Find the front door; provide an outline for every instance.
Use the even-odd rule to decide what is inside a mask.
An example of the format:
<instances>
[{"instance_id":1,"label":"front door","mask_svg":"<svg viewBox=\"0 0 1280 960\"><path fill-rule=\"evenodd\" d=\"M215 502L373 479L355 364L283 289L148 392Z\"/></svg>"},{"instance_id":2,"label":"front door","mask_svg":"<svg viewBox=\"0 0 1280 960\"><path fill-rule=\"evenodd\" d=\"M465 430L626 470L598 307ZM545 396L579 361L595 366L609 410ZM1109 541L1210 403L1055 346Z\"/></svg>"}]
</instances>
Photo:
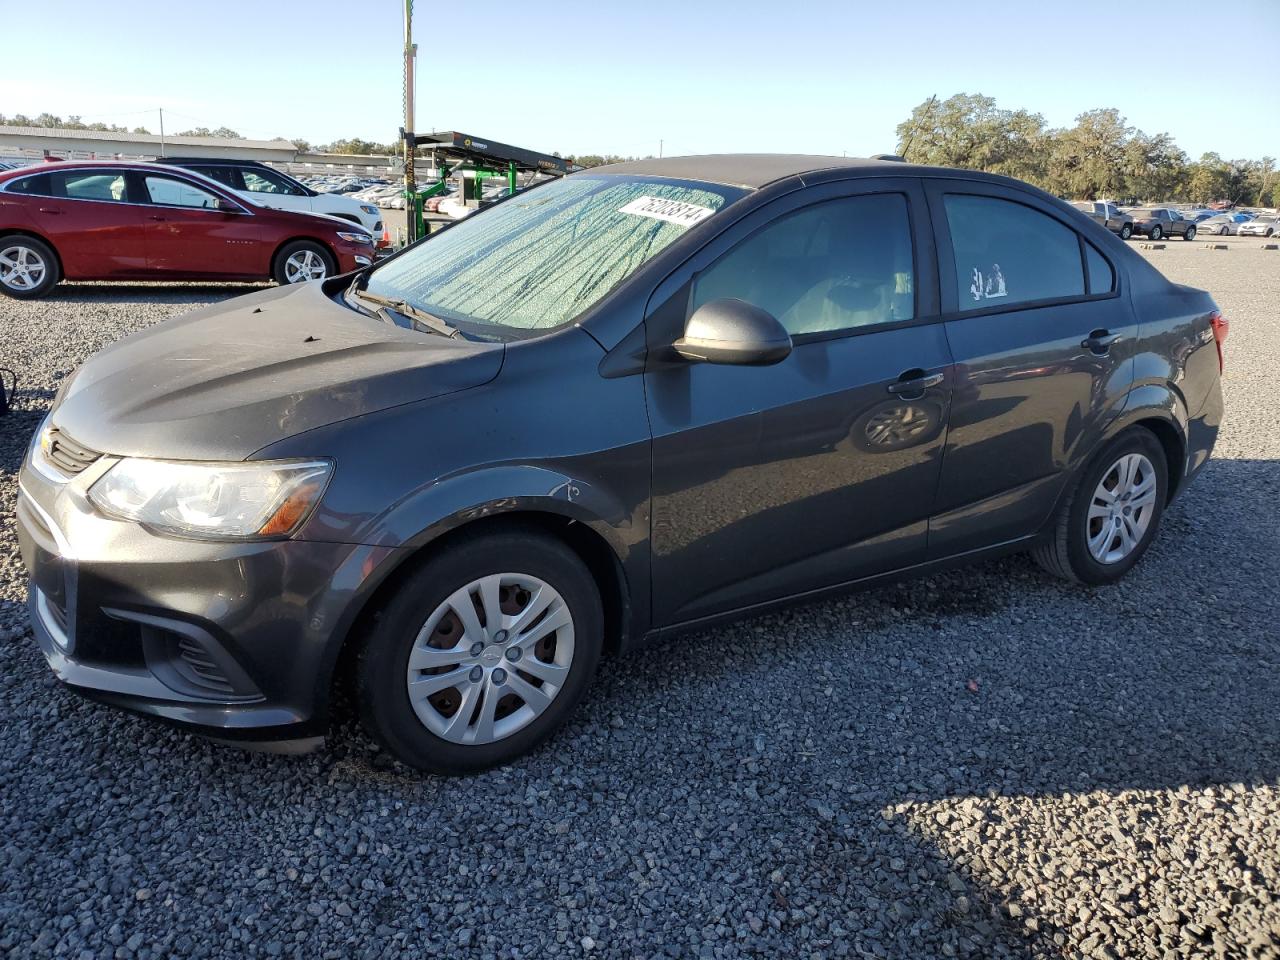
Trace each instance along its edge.
<instances>
[{"instance_id":1,"label":"front door","mask_svg":"<svg viewBox=\"0 0 1280 960\"><path fill-rule=\"evenodd\" d=\"M136 177L148 206L146 210L148 262L152 271L175 276L217 279L267 278L271 254L254 215L240 203L233 211L217 209L221 198L192 181L163 174L137 173Z\"/></svg>"},{"instance_id":2,"label":"front door","mask_svg":"<svg viewBox=\"0 0 1280 960\"><path fill-rule=\"evenodd\" d=\"M921 562L925 556L927 520L933 506L947 415L951 361L937 313L933 258L923 194L914 180L863 180L814 186L787 196L747 217L698 254L669 297L660 289L647 322L651 361L645 383L653 436L653 597L655 626L675 624ZM724 297L740 298L771 312L792 333L792 355L774 366L750 367L672 361L670 347L697 306Z\"/></svg>"},{"instance_id":3,"label":"front door","mask_svg":"<svg viewBox=\"0 0 1280 960\"><path fill-rule=\"evenodd\" d=\"M946 333L957 367L937 508L929 536L931 560L1027 536L1047 519L1070 472L1123 407L1135 354L1137 326L1112 263L1102 250L1121 243L1108 235L1093 242L1080 235L1050 203L1022 190L959 180L933 180L927 185L935 219Z\"/></svg>"}]
</instances>

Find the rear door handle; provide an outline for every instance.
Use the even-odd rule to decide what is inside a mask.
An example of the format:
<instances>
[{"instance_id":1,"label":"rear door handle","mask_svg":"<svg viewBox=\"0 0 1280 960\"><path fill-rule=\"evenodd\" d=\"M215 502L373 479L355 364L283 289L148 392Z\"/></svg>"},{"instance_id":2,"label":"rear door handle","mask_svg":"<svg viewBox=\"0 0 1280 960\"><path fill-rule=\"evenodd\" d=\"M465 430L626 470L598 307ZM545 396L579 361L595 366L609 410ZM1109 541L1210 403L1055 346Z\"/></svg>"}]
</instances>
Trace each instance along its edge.
<instances>
[{"instance_id":1,"label":"rear door handle","mask_svg":"<svg viewBox=\"0 0 1280 960\"><path fill-rule=\"evenodd\" d=\"M58 208L38 207L38 211L45 214L56 215L60 215L64 212Z\"/></svg>"},{"instance_id":2,"label":"rear door handle","mask_svg":"<svg viewBox=\"0 0 1280 960\"><path fill-rule=\"evenodd\" d=\"M148 215L147 219L158 222L166 222L166 217L159 215Z\"/></svg>"},{"instance_id":3,"label":"rear door handle","mask_svg":"<svg viewBox=\"0 0 1280 960\"><path fill-rule=\"evenodd\" d=\"M1092 332L1090 336L1081 341L1081 346L1096 354L1103 355L1108 353L1110 346L1122 339L1121 335L1111 333L1105 330L1100 329Z\"/></svg>"},{"instance_id":4,"label":"rear door handle","mask_svg":"<svg viewBox=\"0 0 1280 960\"><path fill-rule=\"evenodd\" d=\"M889 383L886 387L888 392L903 399L913 400L922 398L926 390L942 383L945 378L943 372L924 376L922 371L915 370L906 372L899 380Z\"/></svg>"}]
</instances>

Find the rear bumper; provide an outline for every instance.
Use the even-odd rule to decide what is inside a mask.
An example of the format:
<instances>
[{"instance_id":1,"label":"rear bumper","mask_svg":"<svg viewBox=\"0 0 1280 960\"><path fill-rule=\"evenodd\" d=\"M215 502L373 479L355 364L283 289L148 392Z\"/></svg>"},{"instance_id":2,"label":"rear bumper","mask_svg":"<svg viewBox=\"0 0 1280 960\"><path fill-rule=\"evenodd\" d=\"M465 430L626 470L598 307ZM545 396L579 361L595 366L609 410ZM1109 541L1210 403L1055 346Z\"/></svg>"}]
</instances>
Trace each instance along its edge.
<instances>
[{"instance_id":1,"label":"rear bumper","mask_svg":"<svg viewBox=\"0 0 1280 960\"><path fill-rule=\"evenodd\" d=\"M96 700L171 722L218 739L317 746L327 730L329 686L338 651L363 596L362 588L383 550L356 545L294 541L214 543L160 537L135 524L102 517L85 500L83 491L112 464L107 457L62 485L25 465L20 474L17 527L22 557L29 575L28 606L35 640L56 676L78 692Z\"/></svg>"},{"instance_id":2,"label":"rear bumper","mask_svg":"<svg viewBox=\"0 0 1280 960\"><path fill-rule=\"evenodd\" d=\"M1177 493L1181 493L1198 474L1209 460L1219 432L1224 414L1224 404L1220 377L1214 384L1197 414L1189 419L1187 425L1187 454L1183 482L1177 487Z\"/></svg>"}]
</instances>

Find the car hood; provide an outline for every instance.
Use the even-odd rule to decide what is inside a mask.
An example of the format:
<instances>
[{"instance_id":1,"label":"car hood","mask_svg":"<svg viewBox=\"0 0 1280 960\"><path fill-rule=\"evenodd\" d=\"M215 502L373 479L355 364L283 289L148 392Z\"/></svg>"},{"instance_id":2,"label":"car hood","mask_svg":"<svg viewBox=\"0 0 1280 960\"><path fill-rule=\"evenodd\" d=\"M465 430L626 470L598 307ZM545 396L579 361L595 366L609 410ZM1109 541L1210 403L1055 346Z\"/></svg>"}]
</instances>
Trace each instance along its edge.
<instances>
[{"instance_id":1,"label":"car hood","mask_svg":"<svg viewBox=\"0 0 1280 960\"><path fill-rule=\"evenodd\" d=\"M53 424L79 443L104 453L177 459L244 459L267 445L311 429L405 403L434 398L489 382L500 369L505 347L403 329L356 312L330 299L320 282L271 289L214 305L131 335L94 355L76 372L53 416Z\"/></svg>"}]
</instances>

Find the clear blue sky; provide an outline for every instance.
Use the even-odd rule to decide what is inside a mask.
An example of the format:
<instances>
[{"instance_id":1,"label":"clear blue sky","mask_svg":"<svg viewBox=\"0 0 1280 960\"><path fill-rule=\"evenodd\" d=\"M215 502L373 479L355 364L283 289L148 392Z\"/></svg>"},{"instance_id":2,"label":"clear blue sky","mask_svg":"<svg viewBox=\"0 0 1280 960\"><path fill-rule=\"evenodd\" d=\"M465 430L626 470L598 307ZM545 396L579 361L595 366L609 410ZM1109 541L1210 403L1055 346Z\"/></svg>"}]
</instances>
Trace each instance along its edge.
<instances>
[{"instance_id":1,"label":"clear blue sky","mask_svg":"<svg viewBox=\"0 0 1280 960\"><path fill-rule=\"evenodd\" d=\"M1275 72L1280 41L1280 0L1126 2L1122 0L885 0L869 3L846 0L702 0L574 3L434 4L418 0L414 28L419 48L418 129L453 129L546 151L639 154L664 152L762 151L865 155L895 148L894 126L930 94L985 93L1005 106L1042 112L1051 125L1067 125L1085 108L1113 106L1147 133L1168 131L1193 158L1210 149L1229 157L1280 156L1280 80ZM51 112L156 129L155 107L165 106L167 130L227 125L253 137L302 137L317 143L344 136L393 140L401 118L401 7L398 0L223 0L216 4L175 0L48 0L34 8L25 0L0 0L0 114ZM1159 48L1159 66L1137 66ZM1232 64L1256 55L1254 69Z\"/></svg>"}]
</instances>

